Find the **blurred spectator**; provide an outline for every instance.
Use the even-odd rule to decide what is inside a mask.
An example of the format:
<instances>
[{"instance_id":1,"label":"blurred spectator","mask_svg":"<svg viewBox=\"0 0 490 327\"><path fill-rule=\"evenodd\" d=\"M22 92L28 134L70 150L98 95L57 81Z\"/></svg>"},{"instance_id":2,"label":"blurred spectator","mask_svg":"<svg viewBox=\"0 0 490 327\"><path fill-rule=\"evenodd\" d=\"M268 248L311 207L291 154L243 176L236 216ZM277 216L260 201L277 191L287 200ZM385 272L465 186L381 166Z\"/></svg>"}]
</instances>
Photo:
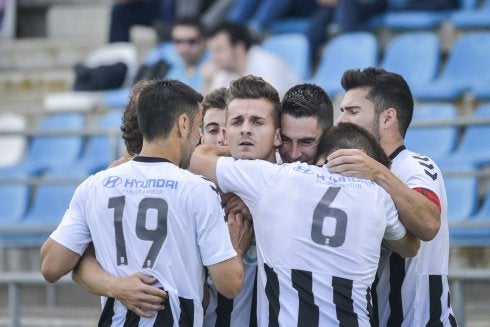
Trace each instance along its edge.
<instances>
[{"instance_id":1,"label":"blurred spectator","mask_svg":"<svg viewBox=\"0 0 490 327\"><path fill-rule=\"evenodd\" d=\"M313 54L316 54L319 47L326 39L327 35L337 33L354 31L362 27L365 22L376 14L380 13L386 10L388 5L388 0L316 0L320 6L313 15L306 33L310 43ZM328 27L329 32L326 31Z\"/></svg>"},{"instance_id":2,"label":"blurred spectator","mask_svg":"<svg viewBox=\"0 0 490 327\"><path fill-rule=\"evenodd\" d=\"M178 20L172 29L171 36L177 52L181 60L173 64L168 73L167 78L172 79L178 79L198 91L202 92L202 72L203 64L206 58L206 43L204 30L198 18L189 17L185 17Z\"/></svg>"},{"instance_id":3,"label":"blurred spectator","mask_svg":"<svg viewBox=\"0 0 490 327\"><path fill-rule=\"evenodd\" d=\"M208 40L208 48L212 59L206 66L203 71L204 82L203 93L205 94L214 89L220 87L227 87L230 81L242 76L250 74L260 77L274 86L278 91L281 96L291 87L299 82L299 78L287 64L274 54L265 50L256 43L249 31L245 26L238 24L226 22L220 25L210 33Z\"/></svg>"},{"instance_id":4,"label":"blurred spectator","mask_svg":"<svg viewBox=\"0 0 490 327\"><path fill-rule=\"evenodd\" d=\"M286 17L309 17L317 8L314 0L235 0L226 18L228 21L247 25L250 30L258 36L262 36L264 32L275 19Z\"/></svg>"},{"instance_id":5,"label":"blurred spectator","mask_svg":"<svg viewBox=\"0 0 490 327\"><path fill-rule=\"evenodd\" d=\"M198 16L214 2L213 0L113 0L113 4L111 10L109 38L109 42L129 42L130 38L130 28L135 25L149 26L154 27L159 37L160 41L167 40L169 36L170 28L176 20L183 17Z\"/></svg>"}]
</instances>

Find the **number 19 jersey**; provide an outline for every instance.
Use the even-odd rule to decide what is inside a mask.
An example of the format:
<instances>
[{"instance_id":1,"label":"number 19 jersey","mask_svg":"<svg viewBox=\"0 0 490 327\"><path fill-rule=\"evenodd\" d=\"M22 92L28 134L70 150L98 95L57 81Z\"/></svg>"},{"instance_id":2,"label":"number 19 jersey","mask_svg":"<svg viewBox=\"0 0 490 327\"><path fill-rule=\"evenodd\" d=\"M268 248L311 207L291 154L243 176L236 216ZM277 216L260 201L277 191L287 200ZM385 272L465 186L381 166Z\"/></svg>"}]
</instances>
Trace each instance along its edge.
<instances>
[{"instance_id":1,"label":"number 19 jersey","mask_svg":"<svg viewBox=\"0 0 490 327\"><path fill-rule=\"evenodd\" d=\"M228 158L219 158L217 166L217 178L220 188L226 192L233 192L242 198L251 211L257 244L258 264L257 314L259 326L300 326L304 323L309 326L370 326L369 316L371 306L370 289L377 269L382 238L397 240L405 235L405 229L398 219L397 212L390 196L380 187L372 181L330 174L326 167L310 166L304 163L277 165L257 160L235 160Z\"/></svg>"},{"instance_id":2,"label":"number 19 jersey","mask_svg":"<svg viewBox=\"0 0 490 327\"><path fill-rule=\"evenodd\" d=\"M82 254L89 242L93 241L97 259L105 270L117 276L127 276L136 272L142 272L157 278L157 287L161 287L168 292L169 301L165 304L165 310L159 311L155 318L148 319L140 318L113 299L102 298L103 310L100 323L105 326L151 326L155 325L170 326L202 326L202 304L204 276L203 265L208 266L224 261L236 255L231 243L218 193L214 184L159 158L138 157L129 162L90 177L79 186L60 225L51 235L52 239L76 253Z\"/></svg>"}]
</instances>

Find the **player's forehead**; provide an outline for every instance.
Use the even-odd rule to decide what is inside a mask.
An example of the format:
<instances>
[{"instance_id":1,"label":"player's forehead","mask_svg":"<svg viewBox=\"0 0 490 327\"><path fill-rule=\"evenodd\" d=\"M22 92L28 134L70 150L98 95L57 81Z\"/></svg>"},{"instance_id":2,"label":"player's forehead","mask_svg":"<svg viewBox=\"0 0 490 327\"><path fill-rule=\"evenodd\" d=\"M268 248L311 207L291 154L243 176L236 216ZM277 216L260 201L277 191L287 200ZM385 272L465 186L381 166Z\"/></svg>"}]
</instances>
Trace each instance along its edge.
<instances>
[{"instance_id":1,"label":"player's forehead","mask_svg":"<svg viewBox=\"0 0 490 327\"><path fill-rule=\"evenodd\" d=\"M320 126L319 126L317 117L313 116L305 117L295 117L286 113L281 116L281 135L285 136L292 140L297 139L301 139L316 138L320 135L322 131Z\"/></svg>"},{"instance_id":2,"label":"player's forehead","mask_svg":"<svg viewBox=\"0 0 490 327\"><path fill-rule=\"evenodd\" d=\"M256 119L273 120L274 108L273 104L268 100L260 98L262 99L234 99L229 103L227 108L228 112L228 119L242 118L243 119Z\"/></svg>"},{"instance_id":3,"label":"player's forehead","mask_svg":"<svg viewBox=\"0 0 490 327\"><path fill-rule=\"evenodd\" d=\"M364 107L369 106L370 103L372 107L373 105L372 101L369 98L368 100L369 88L364 87L360 87L358 88L354 88L347 91L344 96L341 102L341 107L352 107L352 106L364 108Z\"/></svg>"},{"instance_id":4,"label":"player's forehead","mask_svg":"<svg viewBox=\"0 0 490 327\"><path fill-rule=\"evenodd\" d=\"M207 109L204 115L203 120L204 125L211 124L209 123L214 123L220 125L224 125L225 119L225 110L214 108L210 108L208 109Z\"/></svg>"}]
</instances>

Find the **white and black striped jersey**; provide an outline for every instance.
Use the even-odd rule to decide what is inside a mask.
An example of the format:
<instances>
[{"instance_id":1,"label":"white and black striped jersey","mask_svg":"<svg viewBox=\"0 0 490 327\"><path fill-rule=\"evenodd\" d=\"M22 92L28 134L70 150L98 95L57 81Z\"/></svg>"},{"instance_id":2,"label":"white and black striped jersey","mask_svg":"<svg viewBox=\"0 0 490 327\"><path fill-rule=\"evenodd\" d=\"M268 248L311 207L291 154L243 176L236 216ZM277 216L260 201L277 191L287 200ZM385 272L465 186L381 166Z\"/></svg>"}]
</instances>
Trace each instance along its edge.
<instances>
[{"instance_id":1,"label":"white and black striped jersey","mask_svg":"<svg viewBox=\"0 0 490 327\"><path fill-rule=\"evenodd\" d=\"M204 267L218 263L235 256L217 190L214 184L179 167L161 158L138 157L129 162L90 177L78 187L60 225L51 235L52 239L76 253L82 254L89 242L93 241L97 259L105 270L116 276L127 276L136 272L142 272L155 277L158 281L157 286L168 291L168 300L163 309L152 319L140 318L113 299L102 298L103 310L99 326L201 326L203 321L203 310L202 306L204 275Z\"/></svg>"},{"instance_id":2,"label":"white and black striped jersey","mask_svg":"<svg viewBox=\"0 0 490 327\"><path fill-rule=\"evenodd\" d=\"M404 326L408 327L431 326L457 326L450 303L448 281L447 277L448 271L449 243L447 213L447 201L444 183L441 172L435 163L428 157L412 152L401 146L391 157L392 163L391 170L404 184L413 189L425 189L431 191L438 197L441 211L441 226L435 238L427 242L423 242L416 257L404 259L396 254L384 251L381 258L376 282L374 286L373 298L380 326Z\"/></svg>"},{"instance_id":3,"label":"white and black striped jersey","mask_svg":"<svg viewBox=\"0 0 490 327\"><path fill-rule=\"evenodd\" d=\"M330 174L326 168L299 163L277 165L258 160L235 160L231 158L219 158L216 173L219 186L223 191L236 193L249 208L252 214L257 244L258 264L257 312L258 326L370 326L370 287L375 277L379 259L382 238L397 240L405 235L405 229L398 219L397 212L390 196L373 181Z\"/></svg>"},{"instance_id":4,"label":"white and black striped jersey","mask_svg":"<svg viewBox=\"0 0 490 327\"><path fill-rule=\"evenodd\" d=\"M242 288L237 296L233 299L229 299L218 293L211 278L208 276L208 285L210 294L209 298L209 302L204 315L204 327L256 326L256 282L257 270L255 245L253 244L244 258L244 278Z\"/></svg>"}]
</instances>

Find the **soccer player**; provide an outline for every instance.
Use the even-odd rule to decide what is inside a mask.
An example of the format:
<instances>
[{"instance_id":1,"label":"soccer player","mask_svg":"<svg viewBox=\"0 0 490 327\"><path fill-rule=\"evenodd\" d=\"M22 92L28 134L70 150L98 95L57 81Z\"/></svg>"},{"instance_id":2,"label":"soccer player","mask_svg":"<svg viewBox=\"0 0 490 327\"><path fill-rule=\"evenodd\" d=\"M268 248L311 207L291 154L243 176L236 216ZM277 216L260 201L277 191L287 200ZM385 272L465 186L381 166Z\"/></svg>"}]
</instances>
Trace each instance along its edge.
<instances>
[{"instance_id":1,"label":"soccer player","mask_svg":"<svg viewBox=\"0 0 490 327\"><path fill-rule=\"evenodd\" d=\"M258 77L247 75L231 82L228 88L226 99L226 127L224 131L225 142L228 146L232 157L236 159L260 159L275 163L275 157L276 148L281 144L279 132L280 116L280 104L278 92L273 86ZM245 275L244 284L239 294L232 300L228 300L218 293L214 287L210 287L211 296L209 304L205 314L204 326L208 327L215 326L256 326L256 305L255 282L257 266L255 239L244 257L244 265Z\"/></svg>"},{"instance_id":2,"label":"soccer player","mask_svg":"<svg viewBox=\"0 0 490 327\"><path fill-rule=\"evenodd\" d=\"M289 164L277 165L262 160L238 160L219 156L228 154L224 147L199 146L193 154L190 169L215 181L223 191L234 192L242 198L252 213L257 244L258 262L258 326L288 326L306 324L310 326L370 326L370 286L374 280L380 254L381 242L384 237L390 248L404 256L414 256L421 242L406 231L398 218L394 203L386 192L374 182L357 178L351 178L329 173L326 166L321 167L298 162ZM361 148L369 154L387 164L387 158L369 133L352 124L342 124L327 133L325 138L332 143L319 146L322 151L331 152L331 148L346 147L350 140L355 148ZM335 140L342 141L337 147Z\"/></svg>"},{"instance_id":3,"label":"soccer player","mask_svg":"<svg viewBox=\"0 0 490 327\"><path fill-rule=\"evenodd\" d=\"M306 162L312 164L316 159L317 149L318 143L321 137L333 124L333 108L331 100L325 91L317 85L305 83L294 86L286 92L281 102L281 136L282 142L279 151L282 161L288 163L296 161Z\"/></svg>"},{"instance_id":4,"label":"soccer player","mask_svg":"<svg viewBox=\"0 0 490 327\"><path fill-rule=\"evenodd\" d=\"M202 117L200 106L202 96L187 85L175 80L154 80L141 91L137 101L138 126L143 136L143 146L138 156L131 161L91 176L78 187L63 220L41 249L42 263L41 271L47 281L54 282L74 268L89 243L93 242L97 259L105 270L116 276L127 276L136 272L142 272L157 278L156 286L166 289L168 296L164 309L151 318L141 318L113 299L104 298L100 325L112 325L135 324L139 326L151 326L158 324L168 326L198 326L202 324L202 305L204 274L203 265L207 267L219 291L226 296L232 298L239 292L243 281L243 262L234 250L223 218L224 214L215 185L183 169L187 167L192 153L199 140L199 128Z\"/></svg>"},{"instance_id":5,"label":"soccer player","mask_svg":"<svg viewBox=\"0 0 490 327\"><path fill-rule=\"evenodd\" d=\"M225 128L225 119L226 97L226 88L219 88L212 91L205 96L202 103L203 113L203 121L201 135L201 144L210 144L223 145L224 140L223 128Z\"/></svg>"},{"instance_id":6,"label":"soccer player","mask_svg":"<svg viewBox=\"0 0 490 327\"><path fill-rule=\"evenodd\" d=\"M407 83L400 75L375 68L367 68L363 70L347 70L342 77L342 85L346 92L341 104L341 113L337 122L352 122L364 127L372 133L392 160L391 171L359 150L340 150L328 156L329 171L343 175L371 179L386 190L394 200L401 220L407 229L423 241L418 256L405 260L395 253L383 255L380 262L377 281L373 287L373 299L380 326L452 326L456 325L449 299L448 275L448 263L449 251L446 192L441 172L435 163L427 156L409 151L404 145L404 137L412 118L413 110L413 98Z\"/></svg>"}]
</instances>

